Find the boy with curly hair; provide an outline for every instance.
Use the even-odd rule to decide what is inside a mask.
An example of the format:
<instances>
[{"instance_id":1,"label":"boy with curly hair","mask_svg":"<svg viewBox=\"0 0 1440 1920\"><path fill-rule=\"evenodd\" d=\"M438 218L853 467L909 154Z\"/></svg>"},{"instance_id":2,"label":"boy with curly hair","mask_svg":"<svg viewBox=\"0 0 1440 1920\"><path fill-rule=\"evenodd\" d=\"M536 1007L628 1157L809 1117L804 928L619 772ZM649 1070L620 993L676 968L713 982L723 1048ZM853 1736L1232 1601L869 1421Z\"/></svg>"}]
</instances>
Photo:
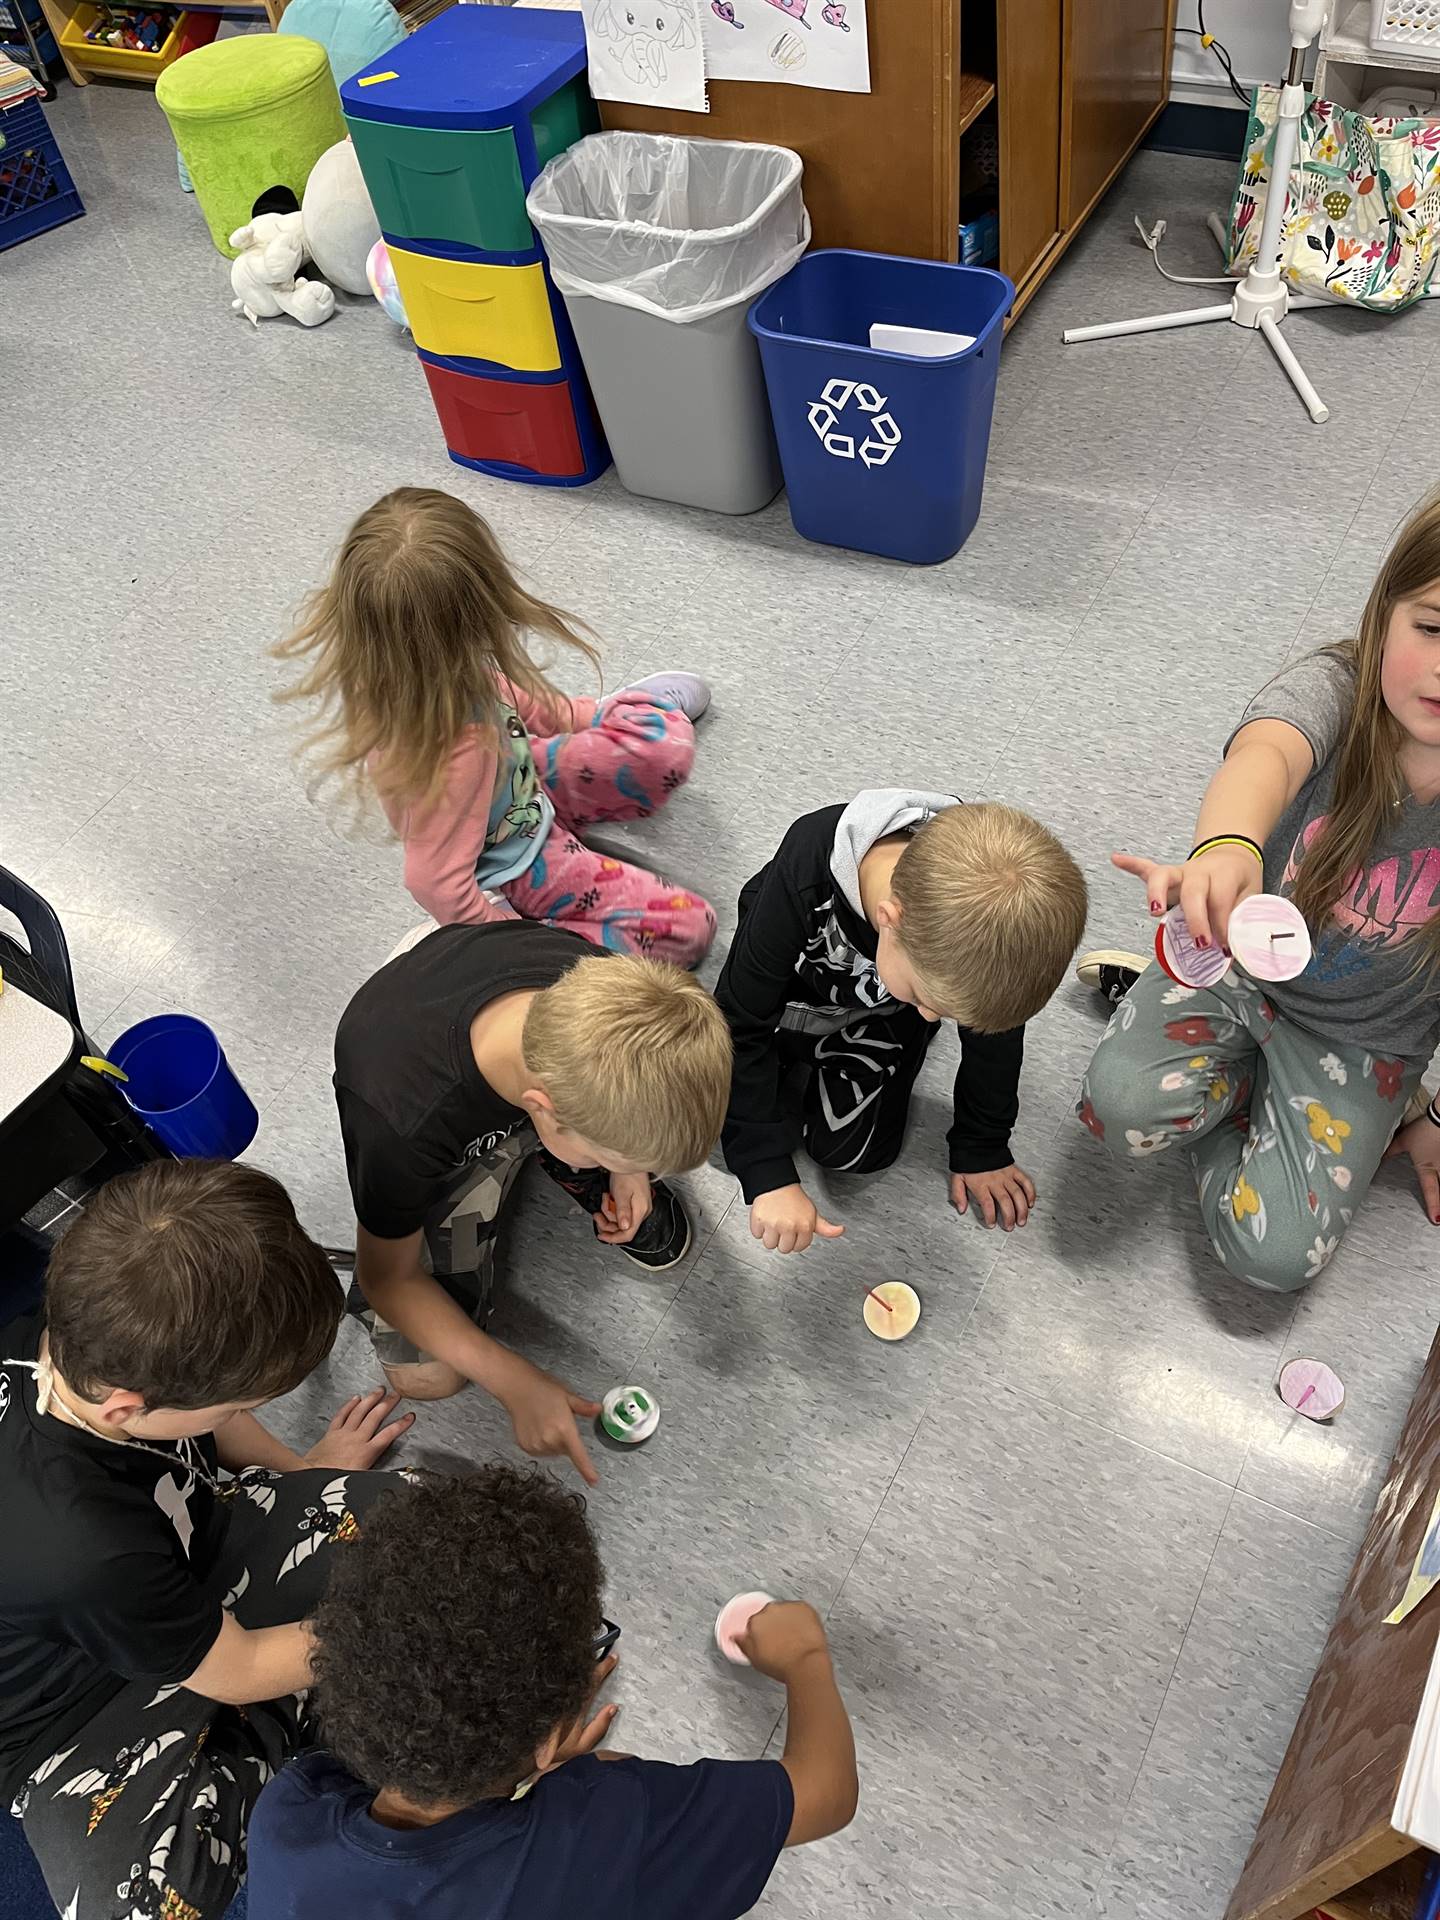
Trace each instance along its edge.
<instances>
[{"instance_id":1,"label":"boy with curly hair","mask_svg":"<svg viewBox=\"0 0 1440 1920\"><path fill-rule=\"evenodd\" d=\"M396 1478L369 1471L410 1421L386 1422L396 1401L379 1393L347 1403L309 1453L298 1456L255 1419L255 1408L298 1385L331 1351L342 1313L343 1293L326 1257L301 1229L285 1188L259 1169L222 1162L159 1161L106 1183L60 1240L50 1261L44 1314L0 1329L0 1743L0 1803L20 1818L57 1909L74 1920L161 1913L169 1920L221 1920L243 1875L245 1820L264 1781L296 1751L313 1647L304 1620L369 1505Z\"/></svg>"},{"instance_id":2,"label":"boy with curly hair","mask_svg":"<svg viewBox=\"0 0 1440 1920\"><path fill-rule=\"evenodd\" d=\"M315 1620L318 1708L327 1751L304 1756L268 1786L251 1821L249 1920L305 1920L326 1911L366 1920L405 1913L443 1920L734 1920L758 1901L781 1850L838 1831L852 1819L858 1795L852 1735L819 1617L805 1604L771 1604L755 1616L741 1643L752 1665L787 1686L788 1724L783 1759L670 1766L604 1750L616 1708L590 1709L615 1658L600 1659L602 1570L582 1502L541 1471L492 1466L459 1480L427 1479L375 1513L335 1574Z\"/></svg>"}]
</instances>

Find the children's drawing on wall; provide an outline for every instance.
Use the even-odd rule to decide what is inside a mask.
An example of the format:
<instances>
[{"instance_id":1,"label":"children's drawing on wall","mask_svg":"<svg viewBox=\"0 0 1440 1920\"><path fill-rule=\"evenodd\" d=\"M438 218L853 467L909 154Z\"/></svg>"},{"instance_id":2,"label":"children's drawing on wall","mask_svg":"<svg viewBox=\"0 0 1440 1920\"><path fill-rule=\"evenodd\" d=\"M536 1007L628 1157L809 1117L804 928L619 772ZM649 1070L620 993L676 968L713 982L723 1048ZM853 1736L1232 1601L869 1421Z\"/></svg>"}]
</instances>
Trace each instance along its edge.
<instances>
[{"instance_id":1,"label":"children's drawing on wall","mask_svg":"<svg viewBox=\"0 0 1440 1920\"><path fill-rule=\"evenodd\" d=\"M712 79L780 81L821 89L854 92L870 92L866 0L713 0L702 16L707 74ZM777 12L787 22L782 31L774 32Z\"/></svg>"},{"instance_id":2,"label":"children's drawing on wall","mask_svg":"<svg viewBox=\"0 0 1440 1920\"><path fill-rule=\"evenodd\" d=\"M767 58L781 78L793 78L806 63L808 52L805 43L795 34L785 31L773 40L767 50Z\"/></svg>"},{"instance_id":3,"label":"children's drawing on wall","mask_svg":"<svg viewBox=\"0 0 1440 1920\"><path fill-rule=\"evenodd\" d=\"M588 47L590 91L596 98L668 106L693 111L706 111L705 50L700 21L700 0L580 0Z\"/></svg>"}]
</instances>

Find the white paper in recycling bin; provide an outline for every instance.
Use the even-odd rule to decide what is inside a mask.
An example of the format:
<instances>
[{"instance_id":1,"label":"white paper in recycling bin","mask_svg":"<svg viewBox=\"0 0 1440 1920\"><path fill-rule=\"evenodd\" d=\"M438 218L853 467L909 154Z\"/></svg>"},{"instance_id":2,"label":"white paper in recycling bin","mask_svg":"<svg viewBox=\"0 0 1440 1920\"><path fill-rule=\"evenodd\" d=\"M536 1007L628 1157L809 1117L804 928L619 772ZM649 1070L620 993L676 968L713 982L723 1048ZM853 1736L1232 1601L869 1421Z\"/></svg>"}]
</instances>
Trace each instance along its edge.
<instances>
[{"instance_id":1,"label":"white paper in recycling bin","mask_svg":"<svg viewBox=\"0 0 1440 1920\"><path fill-rule=\"evenodd\" d=\"M923 358L941 358L956 354L973 345L975 336L964 335L889 323L872 323L869 332L869 344L872 349Z\"/></svg>"},{"instance_id":2,"label":"white paper in recycling bin","mask_svg":"<svg viewBox=\"0 0 1440 1920\"><path fill-rule=\"evenodd\" d=\"M704 112L708 110L705 80L705 51L699 12L704 0L646 0L643 8L632 0L580 0L587 45L589 86L594 98Z\"/></svg>"},{"instance_id":3,"label":"white paper in recycling bin","mask_svg":"<svg viewBox=\"0 0 1440 1920\"><path fill-rule=\"evenodd\" d=\"M706 68L709 78L784 83L825 90L870 93L866 0L702 0L701 16L706 46Z\"/></svg>"}]
</instances>

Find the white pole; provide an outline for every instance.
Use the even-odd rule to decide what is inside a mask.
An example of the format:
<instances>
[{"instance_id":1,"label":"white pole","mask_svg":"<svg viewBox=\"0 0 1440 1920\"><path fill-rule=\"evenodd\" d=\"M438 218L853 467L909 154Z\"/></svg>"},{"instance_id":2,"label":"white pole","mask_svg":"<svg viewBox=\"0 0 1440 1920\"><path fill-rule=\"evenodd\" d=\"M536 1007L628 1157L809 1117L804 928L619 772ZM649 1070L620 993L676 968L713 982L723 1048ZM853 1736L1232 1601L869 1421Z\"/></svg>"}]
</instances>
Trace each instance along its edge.
<instances>
[{"instance_id":1,"label":"white pole","mask_svg":"<svg viewBox=\"0 0 1440 1920\"><path fill-rule=\"evenodd\" d=\"M1067 344L1165 330L1232 318L1232 306L1227 302L1223 304L1164 313L1144 317L1067 329L1062 334L1062 341Z\"/></svg>"},{"instance_id":2,"label":"white pole","mask_svg":"<svg viewBox=\"0 0 1440 1920\"><path fill-rule=\"evenodd\" d=\"M1284 369L1315 423L1324 423L1329 417L1329 410L1318 394L1283 335L1280 325L1270 313L1263 313L1259 316L1258 327Z\"/></svg>"}]
</instances>

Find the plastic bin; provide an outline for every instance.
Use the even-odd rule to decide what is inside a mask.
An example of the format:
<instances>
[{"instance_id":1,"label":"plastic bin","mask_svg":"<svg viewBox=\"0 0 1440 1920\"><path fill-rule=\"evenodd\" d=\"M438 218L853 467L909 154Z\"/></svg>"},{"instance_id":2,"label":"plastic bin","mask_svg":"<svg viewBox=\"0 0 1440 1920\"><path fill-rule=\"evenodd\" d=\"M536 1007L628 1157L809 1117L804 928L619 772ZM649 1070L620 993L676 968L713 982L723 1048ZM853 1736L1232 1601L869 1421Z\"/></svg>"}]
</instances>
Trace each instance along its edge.
<instances>
[{"instance_id":1,"label":"plastic bin","mask_svg":"<svg viewBox=\"0 0 1440 1920\"><path fill-rule=\"evenodd\" d=\"M811 253L753 305L748 322L759 343L794 527L807 539L919 563L943 562L961 548L979 514L1004 320L1015 298L1012 282L994 270L845 250ZM877 324L969 339L969 343L945 353L943 340L929 340L926 352L883 350L870 344Z\"/></svg>"},{"instance_id":2,"label":"plastic bin","mask_svg":"<svg viewBox=\"0 0 1440 1920\"><path fill-rule=\"evenodd\" d=\"M759 144L616 132L582 139L544 169L527 196L528 213L548 252L554 285L562 293L620 480L634 493L732 514L752 513L775 497L781 474L757 351L744 322L749 301L794 264L808 244L810 229L801 191L802 162L790 149Z\"/></svg>"},{"instance_id":3,"label":"plastic bin","mask_svg":"<svg viewBox=\"0 0 1440 1920\"><path fill-rule=\"evenodd\" d=\"M235 1159L252 1142L258 1129L258 1112L231 1070L216 1035L204 1022L185 1014L165 1014L146 1019L122 1034L108 1050L107 1059L128 1076L120 1086L131 1108L178 1157Z\"/></svg>"},{"instance_id":4,"label":"plastic bin","mask_svg":"<svg viewBox=\"0 0 1440 1920\"><path fill-rule=\"evenodd\" d=\"M100 16L98 7L81 2L61 30L61 45L77 66L86 70L152 79L183 54L215 40L220 22L219 14L178 13L164 41L153 51L130 49L87 40L86 34Z\"/></svg>"},{"instance_id":5,"label":"plastic bin","mask_svg":"<svg viewBox=\"0 0 1440 1920\"><path fill-rule=\"evenodd\" d=\"M33 98L0 110L0 251L83 214L85 210L39 102Z\"/></svg>"}]
</instances>

